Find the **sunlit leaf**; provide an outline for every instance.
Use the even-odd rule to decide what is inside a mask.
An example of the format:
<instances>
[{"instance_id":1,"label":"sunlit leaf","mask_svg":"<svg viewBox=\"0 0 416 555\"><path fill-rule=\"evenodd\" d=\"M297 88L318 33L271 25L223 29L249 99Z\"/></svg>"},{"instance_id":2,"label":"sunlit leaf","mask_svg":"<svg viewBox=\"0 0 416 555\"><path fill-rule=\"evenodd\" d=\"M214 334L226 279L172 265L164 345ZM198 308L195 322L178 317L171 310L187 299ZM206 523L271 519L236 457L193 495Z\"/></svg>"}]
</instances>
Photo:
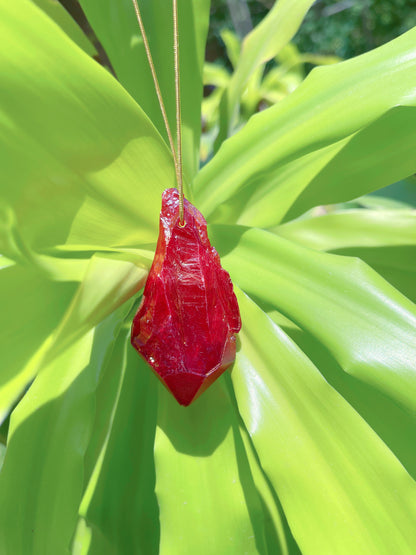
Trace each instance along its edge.
<instances>
[{"instance_id":1,"label":"sunlit leaf","mask_svg":"<svg viewBox=\"0 0 416 555\"><path fill-rule=\"evenodd\" d=\"M334 252L340 249L352 247L416 246L416 211L410 210L366 210L362 209L345 211L313 217L300 219L278 226L273 230L280 236L314 249Z\"/></svg>"},{"instance_id":2,"label":"sunlit leaf","mask_svg":"<svg viewBox=\"0 0 416 555\"><path fill-rule=\"evenodd\" d=\"M92 257L83 280L80 285L53 339L53 345L47 357L52 356L81 336L104 319L141 289L144 285L148 273L141 260L133 255L121 254L98 254Z\"/></svg>"},{"instance_id":3,"label":"sunlit leaf","mask_svg":"<svg viewBox=\"0 0 416 555\"><path fill-rule=\"evenodd\" d=\"M96 50L91 41L87 37L79 26L63 6L56 0L32 0L35 4L45 12L55 23L59 25L66 34L81 48L89 55L93 56L97 54Z\"/></svg>"},{"instance_id":4,"label":"sunlit leaf","mask_svg":"<svg viewBox=\"0 0 416 555\"><path fill-rule=\"evenodd\" d=\"M305 246L348 256L357 256L366 262L414 302L416 301L416 212L412 210L383 210L351 210L317 217L301 219L276 227L275 232L281 236L297 242Z\"/></svg>"},{"instance_id":5,"label":"sunlit leaf","mask_svg":"<svg viewBox=\"0 0 416 555\"><path fill-rule=\"evenodd\" d=\"M416 208L416 175L413 175L374 192L371 194L363 196L356 200L360 207L364 207L374 209L393 209Z\"/></svg>"},{"instance_id":6,"label":"sunlit leaf","mask_svg":"<svg viewBox=\"0 0 416 555\"><path fill-rule=\"evenodd\" d=\"M167 137L140 31L134 11L132 0L120 0L116 2L112 0L80 0L81 4L98 37L105 48L119 80L149 116L167 142ZM180 64L182 105L183 141L185 174L190 182L198 169L198 165L202 88L202 74L209 15L209 0L178 0ZM165 0L139 0L138 3L143 13L144 24L168 116L172 133L176 130L175 117L175 98L173 52L173 32L172 3ZM172 180L166 187L174 185Z\"/></svg>"},{"instance_id":7,"label":"sunlit leaf","mask_svg":"<svg viewBox=\"0 0 416 555\"><path fill-rule=\"evenodd\" d=\"M217 149L231 132L234 122L235 114L240 97L250 77L259 65L274 57L291 39L299 28L301 22L309 7L313 4L313 0L299 0L295 3L291 0L277 0L271 10L258 26L249 33L243 42L241 53L229 86L225 92L221 104L221 113L220 128L216 143Z\"/></svg>"},{"instance_id":8,"label":"sunlit leaf","mask_svg":"<svg viewBox=\"0 0 416 555\"><path fill-rule=\"evenodd\" d=\"M289 527L278 497L263 469L260 460L249 435L242 421L241 421L239 430L242 443L244 446L253 480L259 496L264 513L264 523L266 544L268 553L300 555L300 552ZM230 375L225 377L232 389L231 379ZM235 407L238 411L238 405L235 400ZM235 398L233 390L231 395L234 400Z\"/></svg>"},{"instance_id":9,"label":"sunlit leaf","mask_svg":"<svg viewBox=\"0 0 416 555\"><path fill-rule=\"evenodd\" d=\"M416 540L414 523L416 514L416 485L387 447L366 423L321 376L317 369L286 335L250 300L240 293L238 297L244 321L241 337L242 347L238 354L232 377L240 412L250 434L265 471L279 496L295 538L303 553L387 553L392 552L411 553Z\"/></svg>"},{"instance_id":10,"label":"sunlit leaf","mask_svg":"<svg viewBox=\"0 0 416 555\"><path fill-rule=\"evenodd\" d=\"M119 317L110 319L77 341L42 372L36 379L12 416L6 455L0 479L0 548L3 553L29 553L38 554L67 552L74 530L83 490L83 463L94 419L95 407L94 400L95 390L105 360L113 345L115 328L118 324Z\"/></svg>"},{"instance_id":11,"label":"sunlit leaf","mask_svg":"<svg viewBox=\"0 0 416 555\"><path fill-rule=\"evenodd\" d=\"M88 264L85 275L74 295L75 284L71 282L56 283L42 276L38 271L13 265L0 271L0 281L4 283L2 316L6 332L2 336L5 343L0 378L2 385L0 392L1 420L6 415L20 393L42 368L88 331L102 321L142 287L147 275L147 270L140 258L132 255L115 254L95 255Z\"/></svg>"},{"instance_id":12,"label":"sunlit leaf","mask_svg":"<svg viewBox=\"0 0 416 555\"><path fill-rule=\"evenodd\" d=\"M160 554L170 554L195 553L203 545L206 553L218 553L222 551L231 554L265 552L263 513L259 498L251 477L244 449L239 434L236 416L221 379L188 408L181 407L160 385L160 396L157 429L155 443L156 493L160 510L161 533Z\"/></svg>"},{"instance_id":13,"label":"sunlit leaf","mask_svg":"<svg viewBox=\"0 0 416 555\"><path fill-rule=\"evenodd\" d=\"M317 338L330 352L344 370L390 397L413 413L416 408L416 345L414 339L416 320L416 309L414 304L401 294L374 271L359 259L318 252L301 247L295 243L261 230L226 226L212 226L211 233L215 238L215 243L223 254L223 264L230 272L233 279L247 293L275 307L294 322Z\"/></svg>"},{"instance_id":14,"label":"sunlit leaf","mask_svg":"<svg viewBox=\"0 0 416 555\"><path fill-rule=\"evenodd\" d=\"M414 133L416 96L414 84L414 74L416 70L415 28L384 46L353 59L335 65L316 68L295 92L275 106L253 117L242 130L228 140L217 154L199 173L196 184L198 206L212 221L235 222L263 226L276 225L288 214L295 216L313 206L349 200L406 176L416 169Z\"/></svg>"},{"instance_id":15,"label":"sunlit leaf","mask_svg":"<svg viewBox=\"0 0 416 555\"><path fill-rule=\"evenodd\" d=\"M158 510L154 487L153 447L157 407L156 382L148 369L127 342L129 333L128 327L120 335L118 345L97 392L97 410L93 433L94 444L100 448L99 436L104 436L80 509L82 519L75 539L90 553L110 554L115 553L144 553L151 555L158 552L159 536ZM88 457L90 463L94 461L94 451L89 447ZM90 538L86 543L81 533L90 530ZM108 422L102 415L111 411Z\"/></svg>"},{"instance_id":16,"label":"sunlit leaf","mask_svg":"<svg viewBox=\"0 0 416 555\"><path fill-rule=\"evenodd\" d=\"M241 50L241 43L240 39L235 32L229 29L224 29L220 32L221 40L223 41L226 51L227 56L234 69L236 68L240 56Z\"/></svg>"},{"instance_id":17,"label":"sunlit leaf","mask_svg":"<svg viewBox=\"0 0 416 555\"><path fill-rule=\"evenodd\" d=\"M196 179L196 204L211 221L270 228L211 224L210 237L237 287L244 328L237 340L237 363L187 409L179 406L129 344L130 326L155 248L161 191L174 183L173 164L131 0L80 0L113 65L107 71L92 60L82 34L60 5L48 0L0 0L0 288L1 292L0 449L0 551L4 555L93 554L102 555L265 554L412 554L416 543L416 453L414 447L416 400L415 218L413 211L392 209L413 206L411 191L384 189L382 201L366 194L410 175L416 168L415 30L357 59L316 71L286 100L254 117L243 130L227 141ZM248 35L239 58L236 37L225 39L236 70L223 102L225 113L219 140L233 131L235 111L241 98L245 112L255 109L266 88L280 82L285 95L303 79L303 62L318 60L286 45L312 1L279 0L261 25ZM186 180L192 181L198 166L203 61L210 0L178 0ZM139 0L173 129L174 125L172 7L162 0ZM206 66L219 90L229 85L228 71ZM262 79L262 64L278 53L280 65ZM215 133L214 121L218 98L212 97L205 127ZM371 206L377 210L343 210L350 207ZM313 214L334 211L318 219Z\"/></svg>"},{"instance_id":18,"label":"sunlit leaf","mask_svg":"<svg viewBox=\"0 0 416 555\"><path fill-rule=\"evenodd\" d=\"M30 2L23 0L12 2L0 0L0 71L2 78L0 93L0 161L2 169L0 181L3 202L14 215L21 237L34 250L66 242L72 244L134 245L152 242L156 239L161 190L173 183L173 166L169 151L145 114L110 74L84 53L40 10Z\"/></svg>"},{"instance_id":19,"label":"sunlit leaf","mask_svg":"<svg viewBox=\"0 0 416 555\"><path fill-rule=\"evenodd\" d=\"M342 147L326 166L310 181L305 189L293 201L293 205L285 216L286 221L295 218L318 204L328 204L347 201L356 198L364 192L370 192L388 185L413 173L416 169L416 140L412 130L416 124L416 107L397 107L391 109L377 120L348 139ZM264 202L257 205L254 201L255 206L250 206L241 220L253 221L257 219L277 222L274 214L262 217L260 213L266 208ZM272 195L268 199L269 204L275 200Z\"/></svg>"},{"instance_id":20,"label":"sunlit leaf","mask_svg":"<svg viewBox=\"0 0 416 555\"><path fill-rule=\"evenodd\" d=\"M52 282L36 269L30 269L15 264L0 271L0 290L1 300L0 323L1 330L0 339L1 364L0 371L0 421L2 421L17 400L27 384L33 377L31 370L27 368L28 363L40 346L51 336L68 306L76 288L76 284L72 282L60 283Z\"/></svg>"},{"instance_id":21,"label":"sunlit leaf","mask_svg":"<svg viewBox=\"0 0 416 555\"><path fill-rule=\"evenodd\" d=\"M299 327L282 314L265 303L260 302L271 319L288 334L288 335L320 371L323 376L366 421L400 461L412 477L416 480L416 453L414 447L414 431L416 424L416 414L401 406L394 400L365 382L343 371L333 356L320 341L309 332Z\"/></svg>"}]
</instances>

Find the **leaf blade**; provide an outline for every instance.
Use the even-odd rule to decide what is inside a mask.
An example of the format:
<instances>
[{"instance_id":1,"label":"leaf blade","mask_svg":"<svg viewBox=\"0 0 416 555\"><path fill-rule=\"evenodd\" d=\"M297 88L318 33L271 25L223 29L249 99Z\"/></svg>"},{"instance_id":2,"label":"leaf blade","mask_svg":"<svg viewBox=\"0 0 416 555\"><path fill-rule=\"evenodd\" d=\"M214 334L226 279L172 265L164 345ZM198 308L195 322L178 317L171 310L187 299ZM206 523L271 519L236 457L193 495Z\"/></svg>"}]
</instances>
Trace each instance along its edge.
<instances>
[{"instance_id":1,"label":"leaf blade","mask_svg":"<svg viewBox=\"0 0 416 555\"><path fill-rule=\"evenodd\" d=\"M140 32L131 0L123 0L115 4L109 0L105 2L94 0L81 0L81 4L90 22L105 48L120 81L148 115L167 142L167 137L156 95ZM178 11L182 110L184 168L187 181L191 181L198 168L198 161L200 130L200 107L202 96L202 75L206 36L208 30L209 0L178 1ZM176 128L175 121L175 99L173 61L173 17L171 4L161 0L139 1L145 27L170 125L173 136Z\"/></svg>"},{"instance_id":2,"label":"leaf blade","mask_svg":"<svg viewBox=\"0 0 416 555\"><path fill-rule=\"evenodd\" d=\"M51 335L61 319L71 300L76 286L74 282L58 283L52 282L36 270L15 265L0 270L0 286L2 310L0 316L0 324L3 331L0 337L1 360L0 381L0 420L3 421L28 383L33 378L33 374L26 369L31 359L40 345L44 344Z\"/></svg>"},{"instance_id":3,"label":"leaf blade","mask_svg":"<svg viewBox=\"0 0 416 555\"><path fill-rule=\"evenodd\" d=\"M415 485L401 465L371 429L327 383L304 355L246 296L238 294L244 322L251 322L250 326L242 326L242 344L232 376L240 411L259 454L264 468L281 500L291 528L302 552L317 553L330 549L333 553L386 553L400 545L402 550L410 553L414 541ZM397 497L391 487L392 482L403 493Z\"/></svg>"},{"instance_id":4,"label":"leaf blade","mask_svg":"<svg viewBox=\"0 0 416 555\"><path fill-rule=\"evenodd\" d=\"M81 48L89 55L93 56L97 54L95 47L72 17L61 4L52 0L32 0L35 4L45 12L56 24L60 26L65 33Z\"/></svg>"},{"instance_id":5,"label":"leaf blade","mask_svg":"<svg viewBox=\"0 0 416 555\"><path fill-rule=\"evenodd\" d=\"M416 220L414 211L408 210L362 210L343 211L315 218L305 218L284 224L274 229L277 234L311 248L348 256L358 257L368 264L412 301L416 302Z\"/></svg>"},{"instance_id":6,"label":"leaf blade","mask_svg":"<svg viewBox=\"0 0 416 555\"><path fill-rule=\"evenodd\" d=\"M220 128L216 143L216 150L230 134L233 126L234 113L241 95L251 76L259 66L277 55L282 48L288 43L297 31L304 16L314 0L302 0L295 3L288 0L278 0L267 15L257 27L250 32L244 40L238 62L229 84L222 97L220 108Z\"/></svg>"},{"instance_id":7,"label":"leaf blade","mask_svg":"<svg viewBox=\"0 0 416 555\"><path fill-rule=\"evenodd\" d=\"M120 335L121 362L117 352L115 362L111 363L97 392L98 402L102 412L111 410L109 421L103 422L102 414L97 414L87 459L92 463L91 474L80 508L81 522L74 540L85 546L82 533L89 530L88 553L138 553L157 554L159 541L159 519L157 502L154 490L155 476L153 451L157 406L157 389L149 370L130 346L128 325ZM113 374L117 373L117 392L113 391ZM99 439L104 435L104 441Z\"/></svg>"},{"instance_id":8,"label":"leaf blade","mask_svg":"<svg viewBox=\"0 0 416 555\"><path fill-rule=\"evenodd\" d=\"M306 191L312 178L325 167L357 133L384 117L389 125L397 125L388 118L402 117L402 109L390 110L396 106L402 106L413 111L416 101L413 80L416 61L413 45L416 33L415 29L373 51L342 63L315 69L297 89L283 101L253 117L243 129L227 141L216 155L201 171L196 182L196 197L200 207L212 222L238 221L245 208L255 194L267 196L268 189L280 192L273 196L273 205L277 212L274 224L278 224L292 206L300 192ZM325 194L348 196L348 192L339 190L326 180ZM392 136L393 144L401 148L400 137L396 131ZM403 167L408 171L410 153L406 152ZM351 186L353 197L361 193ZM314 196L314 203L319 204L321 199ZM366 146L372 146L369 139ZM366 158L362 155L360 162Z\"/></svg>"},{"instance_id":9,"label":"leaf blade","mask_svg":"<svg viewBox=\"0 0 416 555\"><path fill-rule=\"evenodd\" d=\"M215 553L225 549L228 553L237 555L243 552L264 553L263 516L256 491L248 493L240 478L242 471L240 467L241 462L235 447L233 430L236 426L235 415L221 378L190 407L182 408L160 385L159 390L160 398L155 446L156 492L160 509L161 530L160 553L169 555L194 552L204 545L207 552ZM251 505L247 502L246 495L253 495ZM202 442L198 439L202 437L206 439ZM217 502L220 495L222 502ZM195 488L195 482L200 486ZM204 503L200 502L202 496Z\"/></svg>"},{"instance_id":10,"label":"leaf blade","mask_svg":"<svg viewBox=\"0 0 416 555\"><path fill-rule=\"evenodd\" d=\"M24 242L35 251L57 244L97 244L107 246L132 245L155 242L160 193L173 179L173 166L170 154L159 135L143 112L108 72L87 56L40 10L30 2L19 0L11 4L2 0L0 4L2 44L0 51L0 67L3 83L0 93L0 134L2 174L0 188L6 207L13 213Z\"/></svg>"},{"instance_id":11,"label":"leaf blade","mask_svg":"<svg viewBox=\"0 0 416 555\"><path fill-rule=\"evenodd\" d=\"M416 377L414 335L416 320L416 310L414 305L370 268L358 259L317 252L302 247L262 230L224 226L211 226L211 232L214 237L214 243L224 250L223 263L235 282L248 294L274 306L285 315L319 340L333 355L343 369L394 399L413 415L416 409L415 399ZM262 268L261 276L257 268Z\"/></svg>"}]
</instances>

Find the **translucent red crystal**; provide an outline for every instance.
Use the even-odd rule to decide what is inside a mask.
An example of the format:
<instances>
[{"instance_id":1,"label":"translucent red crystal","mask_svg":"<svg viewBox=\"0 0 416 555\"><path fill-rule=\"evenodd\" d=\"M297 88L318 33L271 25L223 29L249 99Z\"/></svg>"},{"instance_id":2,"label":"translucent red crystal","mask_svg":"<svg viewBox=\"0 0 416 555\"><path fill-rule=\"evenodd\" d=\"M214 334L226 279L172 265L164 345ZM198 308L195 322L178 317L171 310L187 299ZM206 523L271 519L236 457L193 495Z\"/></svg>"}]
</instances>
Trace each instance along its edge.
<instances>
[{"instance_id":1,"label":"translucent red crystal","mask_svg":"<svg viewBox=\"0 0 416 555\"><path fill-rule=\"evenodd\" d=\"M230 276L221 266L219 255L209 242L205 219L199 211L185 199L184 208L184 228L179 223L179 197L177 189L167 189L163 194L159 236L154 260L144 290L142 303L133 321L131 343L153 369L159 378L181 404L187 406L221 375L235 361L236 335L241 327L239 309Z\"/></svg>"}]
</instances>

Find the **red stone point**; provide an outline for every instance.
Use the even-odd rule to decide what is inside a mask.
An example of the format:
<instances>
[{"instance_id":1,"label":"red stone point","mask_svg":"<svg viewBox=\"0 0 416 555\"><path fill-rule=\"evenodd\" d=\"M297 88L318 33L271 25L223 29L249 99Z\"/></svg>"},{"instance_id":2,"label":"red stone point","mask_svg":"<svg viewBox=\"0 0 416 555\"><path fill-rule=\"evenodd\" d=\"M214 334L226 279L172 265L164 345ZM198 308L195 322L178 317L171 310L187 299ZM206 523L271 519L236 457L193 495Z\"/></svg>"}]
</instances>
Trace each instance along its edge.
<instances>
[{"instance_id":1,"label":"red stone point","mask_svg":"<svg viewBox=\"0 0 416 555\"><path fill-rule=\"evenodd\" d=\"M171 392L180 404L187 406L213 383L234 362L236 349L236 334L242 328L238 305L229 274L221 267L219 255L209 242L205 218L186 198L184 204L184 228L179 223L179 197L177 189L168 189L163 192L159 236L154 260L144 289L143 300L133 321L131 337L132 345L153 369L161 381Z\"/></svg>"}]
</instances>

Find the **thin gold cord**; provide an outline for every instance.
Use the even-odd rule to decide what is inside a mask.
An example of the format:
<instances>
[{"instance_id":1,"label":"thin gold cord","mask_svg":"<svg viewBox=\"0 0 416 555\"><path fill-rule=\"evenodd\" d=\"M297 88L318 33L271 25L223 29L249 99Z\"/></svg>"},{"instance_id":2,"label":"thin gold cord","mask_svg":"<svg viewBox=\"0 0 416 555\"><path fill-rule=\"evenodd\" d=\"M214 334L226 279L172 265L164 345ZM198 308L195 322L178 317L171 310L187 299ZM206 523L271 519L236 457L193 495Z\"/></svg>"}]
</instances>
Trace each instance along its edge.
<instances>
[{"instance_id":1,"label":"thin gold cord","mask_svg":"<svg viewBox=\"0 0 416 555\"><path fill-rule=\"evenodd\" d=\"M179 195L179 208L180 224L184 226L184 201L183 182L182 159L182 148L181 125L181 112L180 89L179 48L178 23L178 15L177 0L173 0L173 20L174 34L174 61L175 83L176 111L177 152L177 180Z\"/></svg>"},{"instance_id":2,"label":"thin gold cord","mask_svg":"<svg viewBox=\"0 0 416 555\"><path fill-rule=\"evenodd\" d=\"M159 104L161 110L173 157L176 173L178 175L177 167L178 163L176 152L172 135L169 124L165 107L158 80L149 45L142 18L140 9L136 0L132 0L142 36L147 58L150 68Z\"/></svg>"},{"instance_id":3,"label":"thin gold cord","mask_svg":"<svg viewBox=\"0 0 416 555\"><path fill-rule=\"evenodd\" d=\"M142 18L140 9L136 0L132 0L138 22L142 36L147 58L150 68L165 126L174 162L179 196L179 214L180 224L184 226L184 202L183 183L182 160L181 120L180 86L179 67L178 22L177 9L177 1L173 0L174 45L175 88L176 104L177 149L176 151L168 120L166 111L150 49Z\"/></svg>"}]
</instances>

